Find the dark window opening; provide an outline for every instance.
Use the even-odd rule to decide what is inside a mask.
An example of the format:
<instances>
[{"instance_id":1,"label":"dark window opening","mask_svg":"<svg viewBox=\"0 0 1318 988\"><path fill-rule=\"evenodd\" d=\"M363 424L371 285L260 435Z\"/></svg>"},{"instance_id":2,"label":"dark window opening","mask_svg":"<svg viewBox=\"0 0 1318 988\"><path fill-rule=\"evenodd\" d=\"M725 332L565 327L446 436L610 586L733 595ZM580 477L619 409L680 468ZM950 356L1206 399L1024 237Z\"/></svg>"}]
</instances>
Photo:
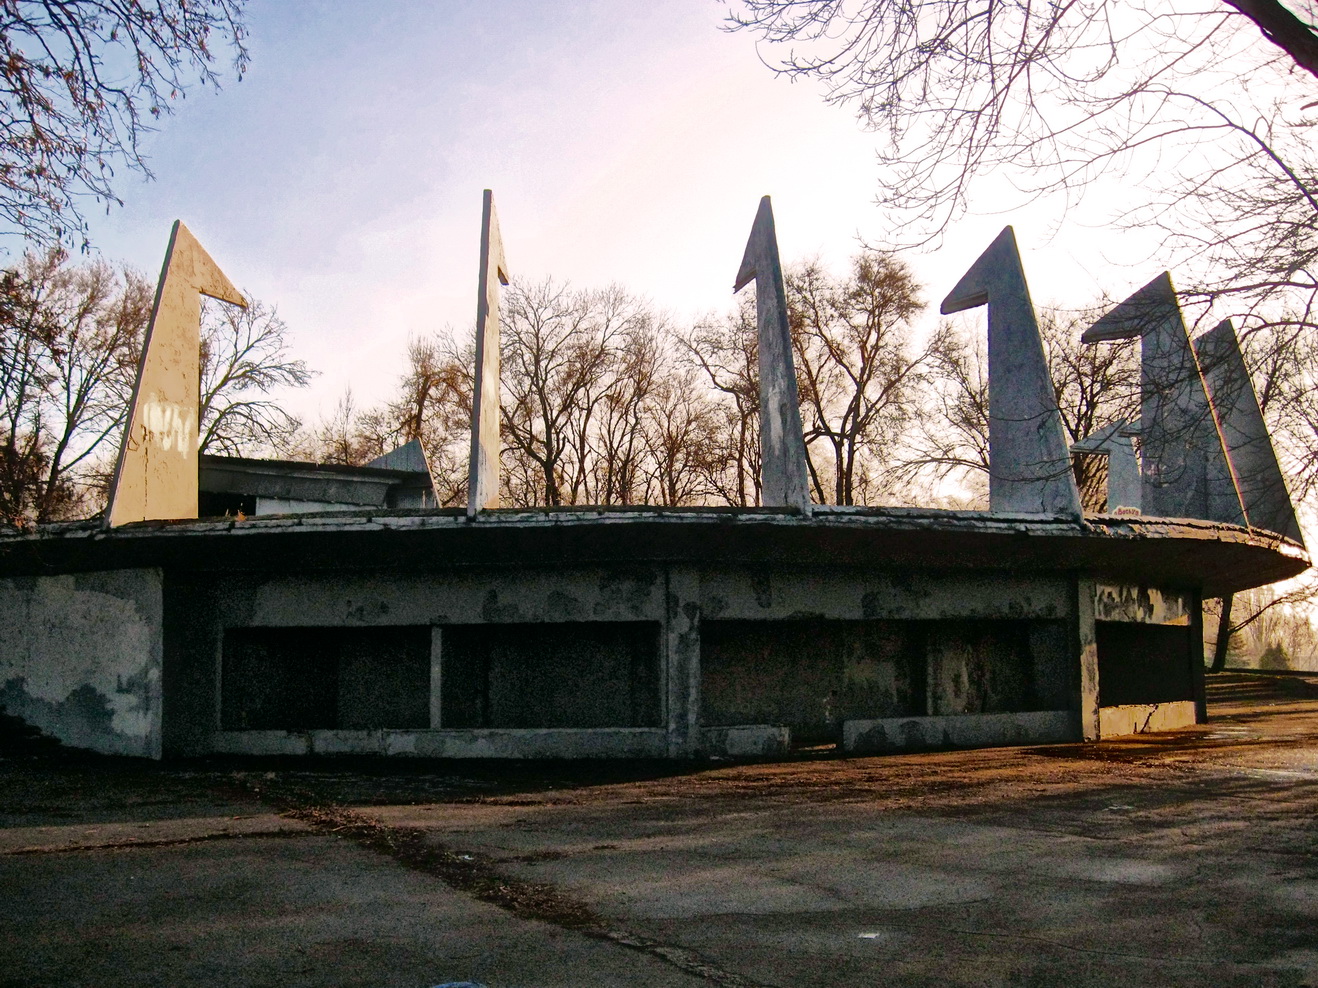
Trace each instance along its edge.
<instances>
[{"instance_id":1,"label":"dark window opening","mask_svg":"<svg viewBox=\"0 0 1318 988\"><path fill-rule=\"evenodd\" d=\"M655 727L661 725L658 624L647 622L587 623L446 626L441 635L441 726L445 728L550 728Z\"/></svg>"},{"instance_id":2,"label":"dark window opening","mask_svg":"<svg viewBox=\"0 0 1318 988\"><path fill-rule=\"evenodd\" d=\"M1194 693L1191 656L1192 636L1190 626L1161 625L1097 621L1096 631L1099 677L1099 701L1102 706L1156 703L1192 699Z\"/></svg>"},{"instance_id":3,"label":"dark window opening","mask_svg":"<svg viewBox=\"0 0 1318 988\"><path fill-rule=\"evenodd\" d=\"M226 492L213 492L201 491L198 495L198 518L236 517L240 514L251 517L256 514L257 498L254 494L248 495Z\"/></svg>"},{"instance_id":4,"label":"dark window opening","mask_svg":"<svg viewBox=\"0 0 1318 988\"><path fill-rule=\"evenodd\" d=\"M430 661L431 629L427 626L358 628L300 627L228 629L224 636L221 683L221 724L224 730L260 729L283 730L420 728L429 727Z\"/></svg>"}]
</instances>

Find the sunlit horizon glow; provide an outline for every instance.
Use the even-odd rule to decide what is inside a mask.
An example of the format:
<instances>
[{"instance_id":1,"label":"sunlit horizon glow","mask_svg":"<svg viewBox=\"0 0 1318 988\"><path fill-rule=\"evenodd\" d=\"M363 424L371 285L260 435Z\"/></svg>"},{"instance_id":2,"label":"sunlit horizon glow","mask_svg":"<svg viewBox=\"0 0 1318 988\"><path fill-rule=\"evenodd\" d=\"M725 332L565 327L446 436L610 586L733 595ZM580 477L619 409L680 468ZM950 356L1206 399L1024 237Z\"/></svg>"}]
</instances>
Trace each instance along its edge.
<instances>
[{"instance_id":1,"label":"sunlit horizon glow","mask_svg":"<svg viewBox=\"0 0 1318 988\"><path fill-rule=\"evenodd\" d=\"M450 329L465 333L474 319L481 191L493 188L512 275L532 281L552 277L586 289L615 283L649 299L679 325L733 306L732 282L760 195L772 195L782 255L787 262L815 257L839 271L862 242L883 247L897 222L874 207L877 136L863 132L848 109L825 105L819 88L777 78L761 63L751 37L718 30L726 8L709 0L679 0L647 5L590 0L553 8L526 0L436 5L405 1L377 7L310 0L293 4L254 0L248 8L252 62L248 75L218 93L190 93L146 144L155 181L126 176L118 188L126 206L90 218L93 244L105 258L156 274L173 219L183 219L239 288L276 307L290 328L294 352L320 374L308 389L283 396L289 410L311 421L328 414L348 386L360 406L385 400L400 375L408 338ZM989 188L940 249L908 256L934 315L938 301L1005 223L1014 223L1036 303L1084 307L1104 293L1120 298L1158 272L1148 246L1095 229L1090 214L1044 202L1005 215L991 210L1001 199Z\"/></svg>"}]
</instances>

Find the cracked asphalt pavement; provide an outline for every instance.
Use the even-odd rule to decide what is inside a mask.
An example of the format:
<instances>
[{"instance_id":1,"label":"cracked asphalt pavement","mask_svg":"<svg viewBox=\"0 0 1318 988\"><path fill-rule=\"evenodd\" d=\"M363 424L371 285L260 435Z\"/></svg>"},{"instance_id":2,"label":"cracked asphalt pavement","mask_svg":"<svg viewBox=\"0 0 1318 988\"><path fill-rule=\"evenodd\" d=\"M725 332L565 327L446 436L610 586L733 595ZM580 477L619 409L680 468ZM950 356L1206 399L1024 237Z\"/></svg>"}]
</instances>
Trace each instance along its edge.
<instances>
[{"instance_id":1,"label":"cracked asphalt pavement","mask_svg":"<svg viewBox=\"0 0 1318 988\"><path fill-rule=\"evenodd\" d=\"M56 755L0 758L0 986L239 985L429 986L466 980L494 986L674 985L778 986L893 985L1318 985L1318 676L1210 676L1211 722L1200 728L1102 743L849 759L818 752L764 764L534 764L212 760L164 765Z\"/></svg>"}]
</instances>

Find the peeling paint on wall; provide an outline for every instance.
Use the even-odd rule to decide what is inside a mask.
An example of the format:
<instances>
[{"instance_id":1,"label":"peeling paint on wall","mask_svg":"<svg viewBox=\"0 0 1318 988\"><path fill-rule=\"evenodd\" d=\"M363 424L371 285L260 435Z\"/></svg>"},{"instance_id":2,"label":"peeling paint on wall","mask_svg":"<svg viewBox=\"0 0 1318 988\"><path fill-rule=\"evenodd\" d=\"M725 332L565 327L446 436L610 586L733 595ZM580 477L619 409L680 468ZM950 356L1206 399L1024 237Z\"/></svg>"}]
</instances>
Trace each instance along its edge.
<instances>
[{"instance_id":1,"label":"peeling paint on wall","mask_svg":"<svg viewBox=\"0 0 1318 988\"><path fill-rule=\"evenodd\" d=\"M1193 606L1191 595L1141 586L1104 584L1096 585L1095 606L1095 620L1153 624L1188 625Z\"/></svg>"},{"instance_id":2,"label":"peeling paint on wall","mask_svg":"<svg viewBox=\"0 0 1318 988\"><path fill-rule=\"evenodd\" d=\"M70 745L114 754L159 757L161 749L161 574L154 569L0 579L0 706Z\"/></svg>"}]
</instances>

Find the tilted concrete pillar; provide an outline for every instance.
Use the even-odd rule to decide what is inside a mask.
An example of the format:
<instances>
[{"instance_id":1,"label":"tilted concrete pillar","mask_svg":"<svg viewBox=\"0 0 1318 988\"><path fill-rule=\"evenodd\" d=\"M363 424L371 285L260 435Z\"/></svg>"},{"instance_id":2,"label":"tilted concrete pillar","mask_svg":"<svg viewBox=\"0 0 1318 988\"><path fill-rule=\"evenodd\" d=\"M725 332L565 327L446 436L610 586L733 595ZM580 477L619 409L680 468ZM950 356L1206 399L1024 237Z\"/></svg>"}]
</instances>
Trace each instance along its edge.
<instances>
[{"instance_id":1,"label":"tilted concrete pillar","mask_svg":"<svg viewBox=\"0 0 1318 988\"><path fill-rule=\"evenodd\" d=\"M500 446L500 357L499 288L510 281L491 190L483 192L475 358L467 512L469 518L484 509L497 507L499 503Z\"/></svg>"},{"instance_id":2,"label":"tilted concrete pillar","mask_svg":"<svg viewBox=\"0 0 1318 988\"><path fill-rule=\"evenodd\" d=\"M1231 320L1225 320L1195 341L1194 346L1240 494L1249 526L1277 533L1304 545L1303 538L1291 498L1266 425Z\"/></svg>"},{"instance_id":3,"label":"tilted concrete pillar","mask_svg":"<svg viewBox=\"0 0 1318 988\"><path fill-rule=\"evenodd\" d=\"M198 458L200 386L200 294L245 307L246 301L181 221L174 222L145 339L126 426L104 517L106 528L142 520L196 518L198 514Z\"/></svg>"},{"instance_id":4,"label":"tilted concrete pillar","mask_svg":"<svg viewBox=\"0 0 1318 988\"><path fill-rule=\"evenodd\" d=\"M734 286L734 293L755 279L758 337L758 360L760 395L761 500L763 505L794 507L808 512L811 504L808 466L801 422L784 283L770 198L762 197Z\"/></svg>"},{"instance_id":5,"label":"tilted concrete pillar","mask_svg":"<svg viewBox=\"0 0 1318 988\"><path fill-rule=\"evenodd\" d=\"M942 302L940 312L947 314L988 305L990 511L1081 515L1081 504L1071 467L1069 452L1038 327L1012 228L1008 225L985 250Z\"/></svg>"},{"instance_id":6,"label":"tilted concrete pillar","mask_svg":"<svg viewBox=\"0 0 1318 988\"><path fill-rule=\"evenodd\" d=\"M1162 517L1196 518L1242 525L1247 521L1200 368L1180 312L1170 275L1166 271L1110 311L1081 336L1084 343L1141 338L1141 506L1144 514Z\"/></svg>"}]
</instances>

